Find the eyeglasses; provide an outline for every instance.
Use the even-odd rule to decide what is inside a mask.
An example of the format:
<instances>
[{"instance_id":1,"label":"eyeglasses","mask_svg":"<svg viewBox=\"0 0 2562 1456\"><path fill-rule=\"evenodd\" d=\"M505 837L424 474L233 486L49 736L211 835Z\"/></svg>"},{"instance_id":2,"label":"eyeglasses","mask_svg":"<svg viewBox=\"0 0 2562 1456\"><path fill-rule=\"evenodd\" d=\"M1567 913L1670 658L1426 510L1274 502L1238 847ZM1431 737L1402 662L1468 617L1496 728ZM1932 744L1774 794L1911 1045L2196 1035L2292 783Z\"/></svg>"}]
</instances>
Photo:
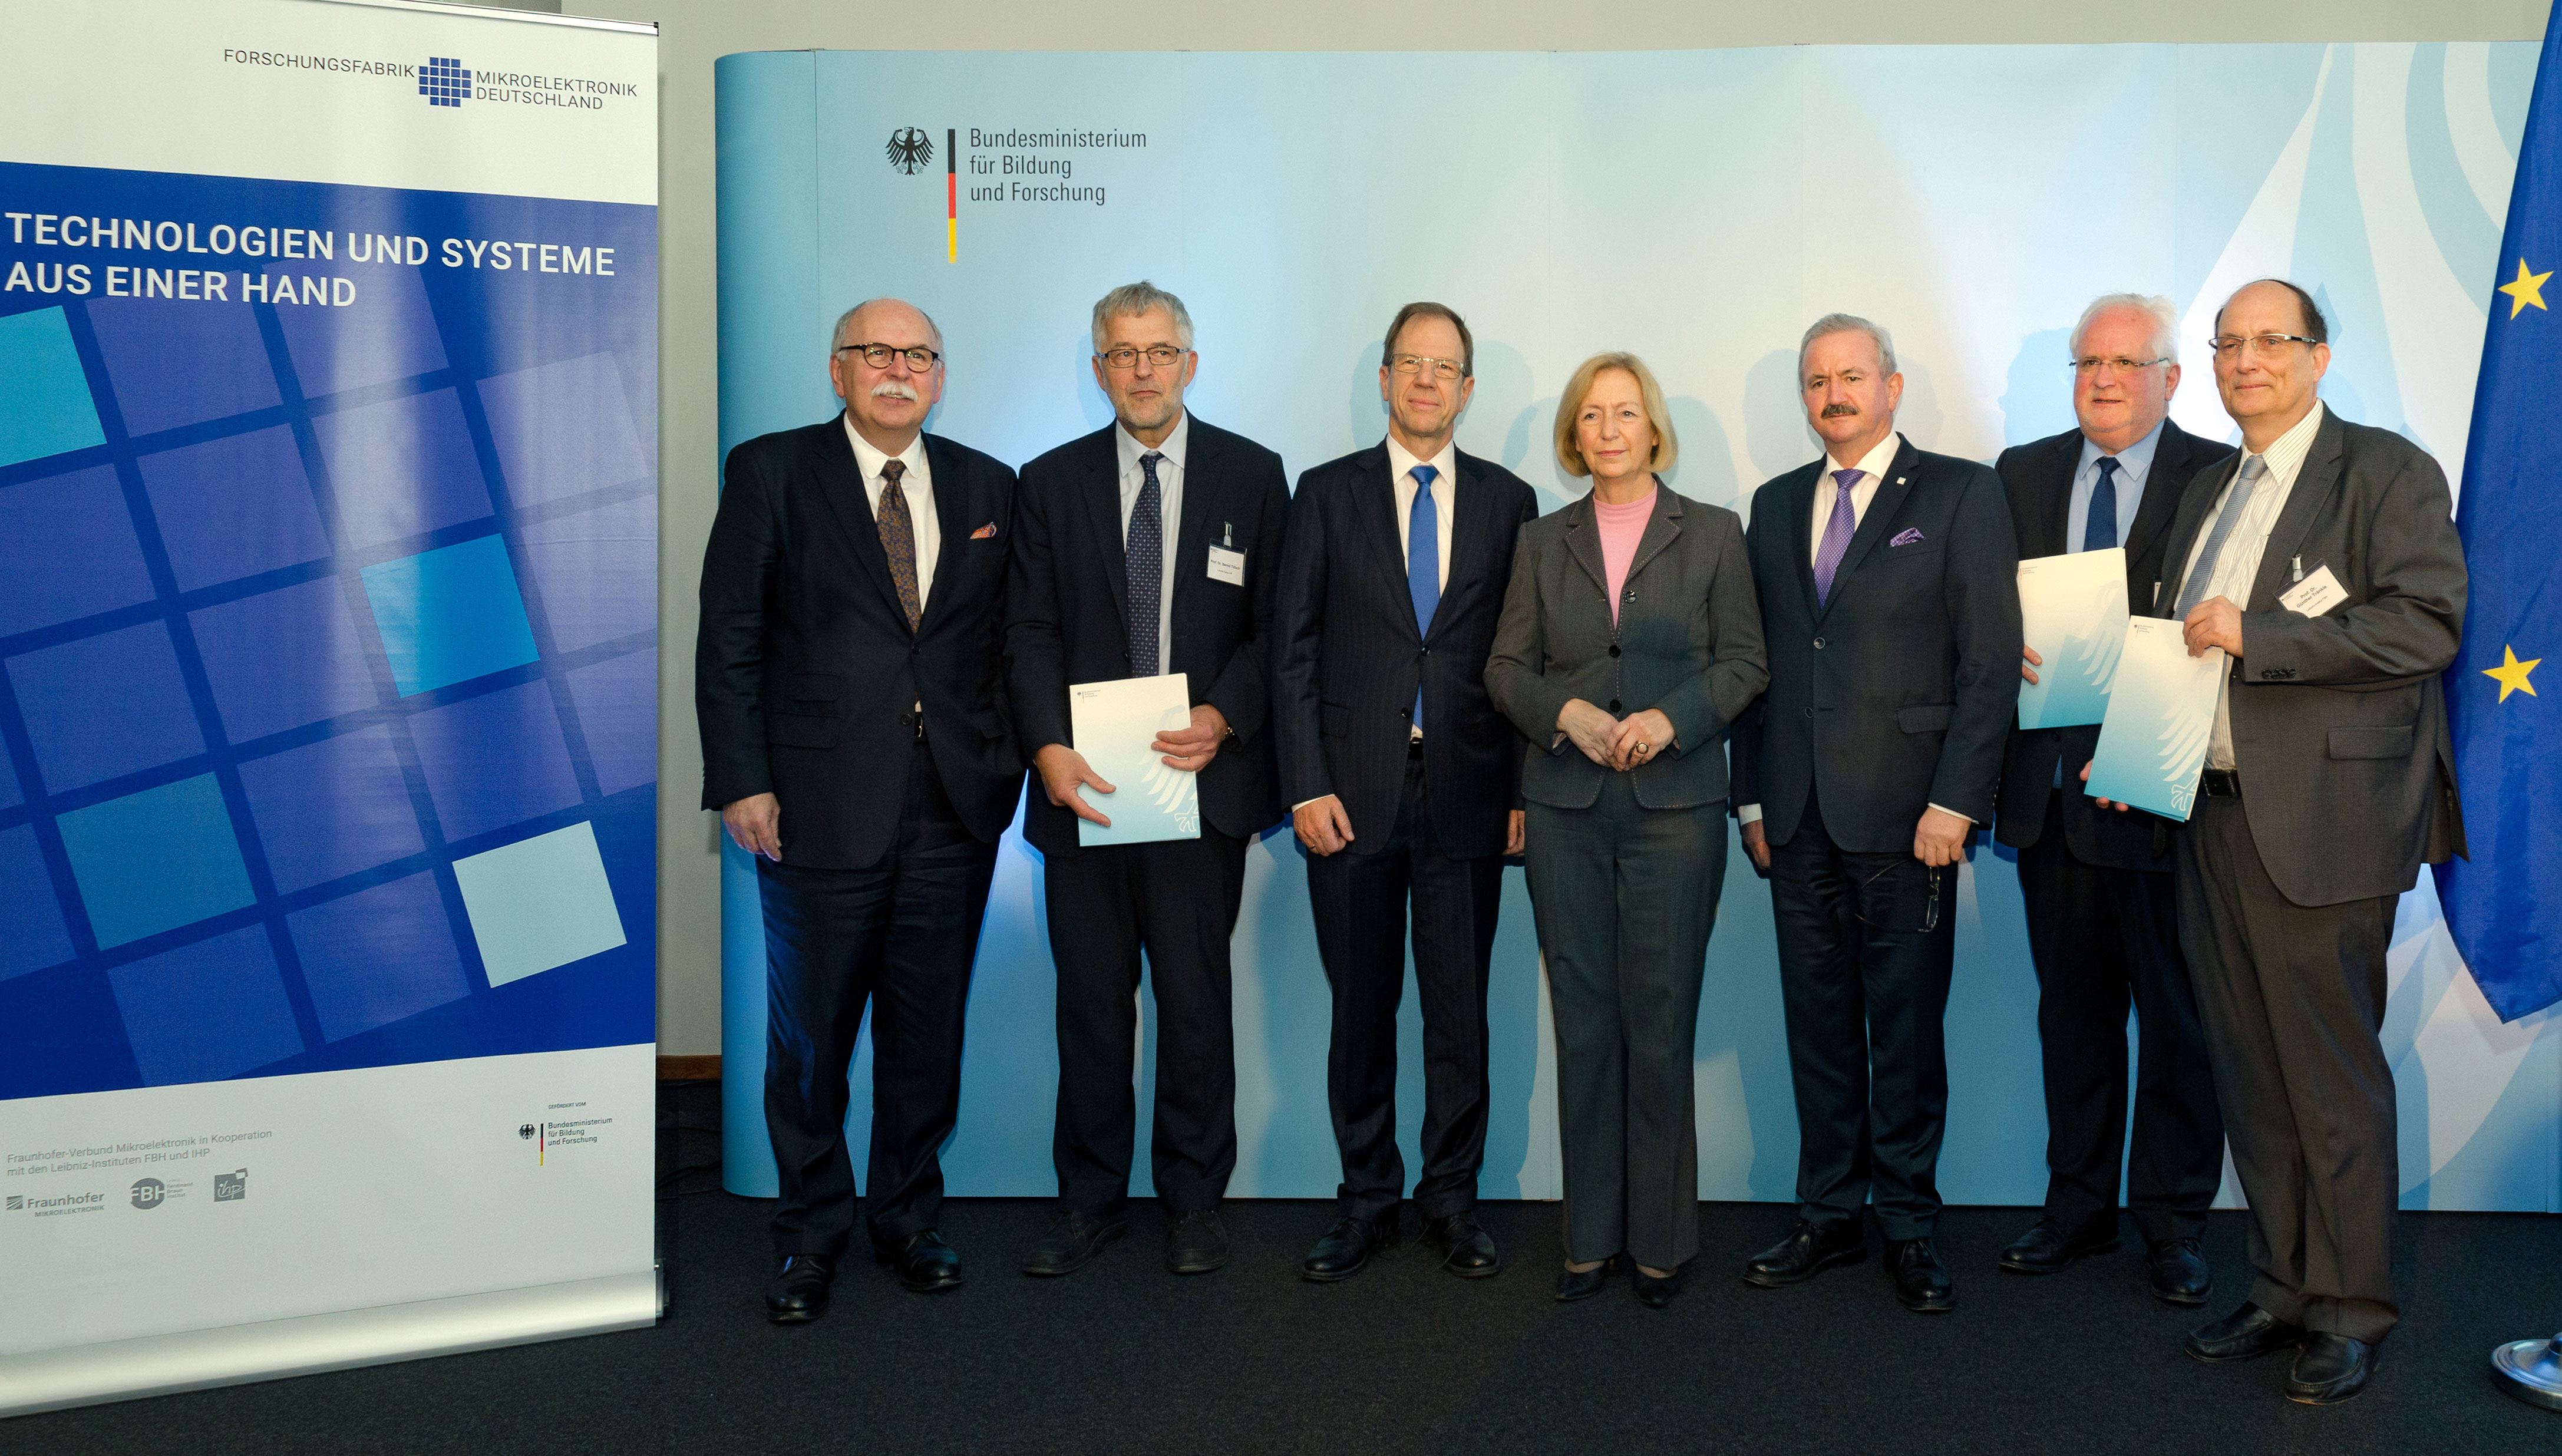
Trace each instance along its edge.
<instances>
[{"instance_id":1,"label":"eyeglasses","mask_svg":"<svg viewBox=\"0 0 2562 1456\"><path fill-rule=\"evenodd\" d=\"M1435 378L1446 381L1459 377L1464 370L1460 361L1402 353L1389 356L1387 365L1397 373L1411 375L1419 374L1428 368Z\"/></svg>"},{"instance_id":2,"label":"eyeglasses","mask_svg":"<svg viewBox=\"0 0 2562 1456\"><path fill-rule=\"evenodd\" d=\"M2120 375L2130 374L2139 369L2172 362L2168 357L2138 360L2121 357L2104 358L2093 356L2070 361L2079 375L2095 375L2104 367Z\"/></svg>"},{"instance_id":3,"label":"eyeglasses","mask_svg":"<svg viewBox=\"0 0 2562 1456\"><path fill-rule=\"evenodd\" d=\"M2290 342L2316 346L2320 341L2304 336L2273 332L2250 336L2216 335L2209 341L2219 359L2235 359L2249 347L2262 356L2274 355Z\"/></svg>"},{"instance_id":4,"label":"eyeglasses","mask_svg":"<svg viewBox=\"0 0 2562 1456\"><path fill-rule=\"evenodd\" d=\"M1171 368L1189 351L1171 345L1158 345L1143 349L1125 346L1104 351L1098 355L1107 367L1116 370L1129 370L1135 368L1138 360L1143 354L1152 367L1159 369Z\"/></svg>"},{"instance_id":5,"label":"eyeglasses","mask_svg":"<svg viewBox=\"0 0 2562 1456\"><path fill-rule=\"evenodd\" d=\"M864 362L872 368L886 368L894 357L904 357L912 370L922 372L932 367L939 361L940 355L936 350L920 346L903 348L880 343L865 343L840 346L833 352L840 353L853 352L861 355Z\"/></svg>"}]
</instances>

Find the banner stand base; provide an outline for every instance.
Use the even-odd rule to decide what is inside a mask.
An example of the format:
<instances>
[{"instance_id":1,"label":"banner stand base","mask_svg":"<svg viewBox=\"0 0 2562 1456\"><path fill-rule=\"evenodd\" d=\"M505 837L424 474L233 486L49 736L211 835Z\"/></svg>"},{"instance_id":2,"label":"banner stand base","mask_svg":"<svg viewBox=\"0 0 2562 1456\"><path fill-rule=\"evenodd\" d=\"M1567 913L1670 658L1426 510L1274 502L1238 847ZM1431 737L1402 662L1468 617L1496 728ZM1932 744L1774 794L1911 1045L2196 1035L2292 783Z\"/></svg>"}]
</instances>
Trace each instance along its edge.
<instances>
[{"instance_id":1,"label":"banner stand base","mask_svg":"<svg viewBox=\"0 0 2562 1456\"><path fill-rule=\"evenodd\" d=\"M660 1273L654 1268L595 1279L0 1357L0 1416L533 1343L566 1337L650 1327L661 1313Z\"/></svg>"}]
</instances>

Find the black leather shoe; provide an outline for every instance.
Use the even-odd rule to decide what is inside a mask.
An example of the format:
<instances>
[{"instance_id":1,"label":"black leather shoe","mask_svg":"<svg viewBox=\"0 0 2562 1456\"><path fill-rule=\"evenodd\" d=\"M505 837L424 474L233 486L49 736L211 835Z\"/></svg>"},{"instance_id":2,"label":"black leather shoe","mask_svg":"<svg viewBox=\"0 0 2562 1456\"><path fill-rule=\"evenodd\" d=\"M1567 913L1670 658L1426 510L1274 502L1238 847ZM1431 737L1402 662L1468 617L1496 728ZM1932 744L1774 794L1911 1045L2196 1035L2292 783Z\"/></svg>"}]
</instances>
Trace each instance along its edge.
<instances>
[{"instance_id":1,"label":"black leather shoe","mask_svg":"<svg viewBox=\"0 0 2562 1456\"><path fill-rule=\"evenodd\" d=\"M1208 1273L1222 1267L1229 1257L1229 1243L1219 1213L1213 1208L1179 1213L1170 1229L1166 1249L1167 1265L1171 1272L1181 1275Z\"/></svg>"},{"instance_id":2,"label":"black leather shoe","mask_svg":"<svg viewBox=\"0 0 2562 1456\"><path fill-rule=\"evenodd\" d=\"M2307 1404L2329 1404L2347 1400L2365 1388L2373 1372L2379 1347L2353 1338L2327 1333L2310 1334L2284 1388L2288 1399Z\"/></svg>"},{"instance_id":3,"label":"black leather shoe","mask_svg":"<svg viewBox=\"0 0 2562 1456\"><path fill-rule=\"evenodd\" d=\"M1747 1283L1766 1288L1778 1288L1803 1283L1827 1269L1858 1264L1867 1257L1863 1230L1856 1220L1829 1228L1801 1218L1787 1237L1752 1258L1742 1276Z\"/></svg>"},{"instance_id":4,"label":"black leather shoe","mask_svg":"<svg viewBox=\"0 0 2562 1456\"><path fill-rule=\"evenodd\" d=\"M1070 1274L1090 1263L1109 1243L1123 1236L1127 1228L1126 1215L1102 1216L1079 1211L1062 1211L1040 1238L1024 1253L1019 1267L1027 1276L1046 1277Z\"/></svg>"},{"instance_id":5,"label":"black leather shoe","mask_svg":"<svg viewBox=\"0 0 2562 1456\"><path fill-rule=\"evenodd\" d=\"M764 1293L769 1320L778 1324L807 1323L819 1319L827 1306L834 1269L834 1259L824 1255L795 1254L786 1257Z\"/></svg>"},{"instance_id":6,"label":"black leather shoe","mask_svg":"<svg viewBox=\"0 0 2562 1456\"><path fill-rule=\"evenodd\" d=\"M2152 1292L2157 1299L2173 1305L2192 1306L2205 1304L2212 1293L2212 1274L2201 1253L2199 1240L2193 1236L2152 1242L2148 1245L2147 1264Z\"/></svg>"},{"instance_id":7,"label":"black leather shoe","mask_svg":"<svg viewBox=\"0 0 2562 1456\"><path fill-rule=\"evenodd\" d=\"M1905 1240L1888 1240L1886 1266L1894 1278L1898 1299L1909 1310L1919 1313L1944 1313L1953 1309L1953 1286L1949 1269L1936 1250L1934 1240L1926 1237Z\"/></svg>"},{"instance_id":8,"label":"black leather shoe","mask_svg":"<svg viewBox=\"0 0 2562 1456\"><path fill-rule=\"evenodd\" d=\"M1561 1268L1552 1298L1556 1302L1574 1302L1597 1295L1605 1286L1616 1262L1615 1258L1606 1259L1588 1270L1578 1271Z\"/></svg>"},{"instance_id":9,"label":"black leather shoe","mask_svg":"<svg viewBox=\"0 0 2562 1456\"><path fill-rule=\"evenodd\" d=\"M1359 1274L1378 1254L1396 1246L1398 1235L1398 1210L1392 1207L1369 1218L1343 1216L1316 1242L1303 1262L1301 1272L1303 1279L1318 1283L1339 1282Z\"/></svg>"},{"instance_id":10,"label":"black leather shoe","mask_svg":"<svg viewBox=\"0 0 2562 1456\"><path fill-rule=\"evenodd\" d=\"M911 1292L929 1293L958 1288L964 1282L960 1255L946 1243L935 1230L927 1229L911 1234L893 1246L875 1246L875 1261L894 1270L902 1286Z\"/></svg>"},{"instance_id":11,"label":"black leather shoe","mask_svg":"<svg viewBox=\"0 0 2562 1456\"><path fill-rule=\"evenodd\" d=\"M1498 1274L1502 1266L1498 1248L1490 1234L1483 1229L1472 1212L1462 1212L1426 1221L1419 1243L1440 1256L1440 1268L1461 1278L1485 1278Z\"/></svg>"},{"instance_id":12,"label":"black leather shoe","mask_svg":"<svg viewBox=\"0 0 2562 1456\"><path fill-rule=\"evenodd\" d=\"M2254 1359L2282 1349L2293 1349L2304 1342L2307 1331L2282 1320L2248 1300L2230 1316L2197 1329L2185 1338L2184 1349L2189 1356L2202 1362L2215 1363Z\"/></svg>"},{"instance_id":13,"label":"black leather shoe","mask_svg":"<svg viewBox=\"0 0 2562 1456\"><path fill-rule=\"evenodd\" d=\"M1669 1276L1660 1278L1650 1275L1641 1267L1631 1263L1631 1277L1634 1294L1639 1302L1653 1309L1665 1309L1679 1292L1683 1281L1683 1271L1677 1267Z\"/></svg>"},{"instance_id":14,"label":"black leather shoe","mask_svg":"<svg viewBox=\"0 0 2562 1456\"><path fill-rule=\"evenodd\" d=\"M2077 1231L2058 1219L2045 1216L2003 1250L1998 1262L2005 1271L2024 1274L2046 1274L2064 1271L2080 1259L2116 1251L2120 1248L2112 1212L2106 1225Z\"/></svg>"}]
</instances>

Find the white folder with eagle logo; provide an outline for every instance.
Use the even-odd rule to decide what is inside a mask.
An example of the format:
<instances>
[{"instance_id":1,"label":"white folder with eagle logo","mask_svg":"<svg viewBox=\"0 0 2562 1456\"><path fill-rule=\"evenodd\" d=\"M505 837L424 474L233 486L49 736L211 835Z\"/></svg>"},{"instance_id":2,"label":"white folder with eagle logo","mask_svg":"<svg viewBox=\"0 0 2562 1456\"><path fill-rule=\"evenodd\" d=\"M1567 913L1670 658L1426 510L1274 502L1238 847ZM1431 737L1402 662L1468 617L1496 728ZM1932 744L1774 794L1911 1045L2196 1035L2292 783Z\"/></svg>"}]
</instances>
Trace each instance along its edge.
<instances>
[{"instance_id":1,"label":"white folder with eagle logo","mask_svg":"<svg viewBox=\"0 0 2562 1456\"><path fill-rule=\"evenodd\" d=\"M1115 786L1113 794L1084 789L1085 801L1111 820L1109 827L1082 819L1077 822L1081 847L1195 838L1199 836L1196 774L1172 768L1150 746L1160 732L1188 728L1191 716L1187 673L1070 685L1072 745L1099 777Z\"/></svg>"}]
</instances>

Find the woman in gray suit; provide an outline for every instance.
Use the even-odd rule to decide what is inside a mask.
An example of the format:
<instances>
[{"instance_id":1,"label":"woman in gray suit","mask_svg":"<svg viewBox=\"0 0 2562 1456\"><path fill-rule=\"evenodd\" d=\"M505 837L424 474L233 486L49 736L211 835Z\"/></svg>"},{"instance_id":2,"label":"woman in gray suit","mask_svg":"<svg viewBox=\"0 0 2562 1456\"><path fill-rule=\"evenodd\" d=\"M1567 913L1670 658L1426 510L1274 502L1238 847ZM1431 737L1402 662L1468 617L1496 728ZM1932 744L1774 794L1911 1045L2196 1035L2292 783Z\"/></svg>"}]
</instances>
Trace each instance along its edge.
<instances>
[{"instance_id":1,"label":"woman in gray suit","mask_svg":"<svg viewBox=\"0 0 2562 1456\"><path fill-rule=\"evenodd\" d=\"M1636 356L1615 352L1586 360L1561 394L1554 445L1565 471L1594 481L1589 495L1522 527L1509 591L1484 679L1493 701L1531 741L1523 778L1529 882L1551 987L1556 1042L1566 1225L1558 1301L1597 1294L1615 1257L1629 1259L1637 1297L1660 1309L1676 1294L1681 1266L1697 1252L1697 1159L1692 1059L1704 965L1727 857L1725 730L1768 682L1764 645L1741 524L1735 512L1675 495L1654 473L1673 465L1677 446L1658 384Z\"/></svg>"}]
</instances>

